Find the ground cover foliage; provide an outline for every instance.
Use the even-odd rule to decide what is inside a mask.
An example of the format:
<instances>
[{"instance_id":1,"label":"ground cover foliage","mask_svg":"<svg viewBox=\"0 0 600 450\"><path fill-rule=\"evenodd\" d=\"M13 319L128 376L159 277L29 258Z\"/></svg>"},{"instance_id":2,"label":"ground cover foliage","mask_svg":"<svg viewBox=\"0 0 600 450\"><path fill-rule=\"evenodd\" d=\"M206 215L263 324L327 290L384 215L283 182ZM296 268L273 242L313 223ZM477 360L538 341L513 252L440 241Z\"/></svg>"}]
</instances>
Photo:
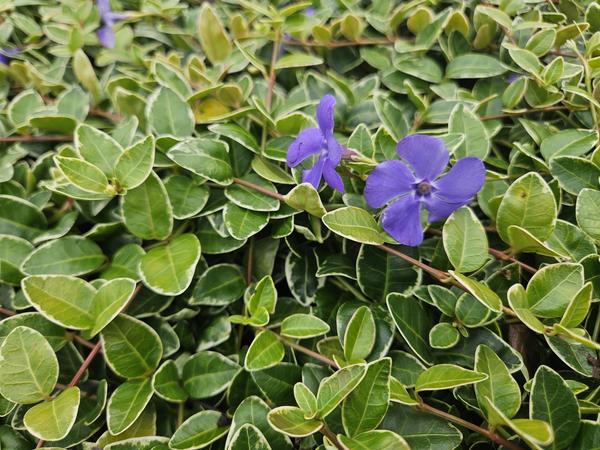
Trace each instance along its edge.
<instances>
[{"instance_id":1,"label":"ground cover foliage","mask_svg":"<svg viewBox=\"0 0 600 450\"><path fill-rule=\"evenodd\" d=\"M600 4L584 0L398 1L319 1L312 2L133 0L7 0L0 7L0 449L65 448L121 450L212 449L576 449L600 449L598 344L600 283L600 153L599 149Z\"/></svg>"}]
</instances>

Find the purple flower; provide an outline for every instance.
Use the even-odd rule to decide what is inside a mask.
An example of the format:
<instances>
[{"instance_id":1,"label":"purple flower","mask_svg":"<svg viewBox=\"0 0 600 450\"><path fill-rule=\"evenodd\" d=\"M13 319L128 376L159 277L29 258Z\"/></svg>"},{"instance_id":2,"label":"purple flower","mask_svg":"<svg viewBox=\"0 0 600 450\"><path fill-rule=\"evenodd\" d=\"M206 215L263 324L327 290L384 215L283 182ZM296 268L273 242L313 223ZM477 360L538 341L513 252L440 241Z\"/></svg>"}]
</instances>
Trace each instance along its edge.
<instances>
[{"instance_id":1,"label":"purple flower","mask_svg":"<svg viewBox=\"0 0 600 450\"><path fill-rule=\"evenodd\" d=\"M519 74L515 73L511 73L506 77L506 81L510 84L511 84L517 80L520 76Z\"/></svg>"},{"instance_id":2,"label":"purple flower","mask_svg":"<svg viewBox=\"0 0 600 450\"><path fill-rule=\"evenodd\" d=\"M20 53L20 50L16 48L7 48L5 49L0 49L0 63L5 65L9 64L12 57Z\"/></svg>"},{"instance_id":3,"label":"purple flower","mask_svg":"<svg viewBox=\"0 0 600 450\"><path fill-rule=\"evenodd\" d=\"M96 0L97 5L103 25L102 27L97 30L97 36L102 46L106 48L114 48L116 39L113 27L116 22L126 17L126 14L116 13L111 10L110 4L110 0Z\"/></svg>"},{"instance_id":4,"label":"purple flower","mask_svg":"<svg viewBox=\"0 0 600 450\"><path fill-rule=\"evenodd\" d=\"M333 136L334 120L334 108L336 101L332 95L325 95L318 104L316 114L319 128L309 128L302 131L288 149L287 158L288 167L295 167L311 155L319 153L320 157L312 168L303 172L303 181L312 184L317 190L322 176L328 185L340 192L344 193L344 186L341 177L335 170L341 160L343 149Z\"/></svg>"},{"instance_id":5,"label":"purple flower","mask_svg":"<svg viewBox=\"0 0 600 450\"><path fill-rule=\"evenodd\" d=\"M396 160L385 161L377 166L368 177L364 193L369 207L378 208L388 204L383 213L382 225L385 230L401 244L417 247L423 240L423 230L420 218L421 207L425 207L429 213L428 222L439 221L449 216L452 212L468 203L484 184L485 178L485 168L482 161L475 157L466 157L459 160L444 177L439 177L449 161L449 154L442 140L430 136L415 134L404 138L397 145L397 154L411 166L412 170L403 162Z\"/></svg>"},{"instance_id":6,"label":"purple flower","mask_svg":"<svg viewBox=\"0 0 600 450\"><path fill-rule=\"evenodd\" d=\"M311 17L309 16L314 16L315 12L315 8L313 7L309 7L305 9L304 12L305 15Z\"/></svg>"}]
</instances>

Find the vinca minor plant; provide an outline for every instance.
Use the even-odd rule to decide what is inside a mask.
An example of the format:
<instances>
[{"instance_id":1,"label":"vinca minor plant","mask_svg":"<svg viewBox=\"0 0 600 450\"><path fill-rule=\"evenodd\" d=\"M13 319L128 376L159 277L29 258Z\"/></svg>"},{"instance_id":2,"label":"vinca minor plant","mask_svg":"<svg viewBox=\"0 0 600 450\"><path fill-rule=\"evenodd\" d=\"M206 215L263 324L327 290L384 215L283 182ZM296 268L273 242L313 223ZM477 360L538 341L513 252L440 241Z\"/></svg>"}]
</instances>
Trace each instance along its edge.
<instances>
[{"instance_id":1,"label":"vinca minor plant","mask_svg":"<svg viewBox=\"0 0 600 450\"><path fill-rule=\"evenodd\" d=\"M600 3L589 0L410 0L225 0L6 0L0 3L0 449L157 450L391 450L510 449L587 450L600 448L600 254Z\"/></svg>"}]
</instances>

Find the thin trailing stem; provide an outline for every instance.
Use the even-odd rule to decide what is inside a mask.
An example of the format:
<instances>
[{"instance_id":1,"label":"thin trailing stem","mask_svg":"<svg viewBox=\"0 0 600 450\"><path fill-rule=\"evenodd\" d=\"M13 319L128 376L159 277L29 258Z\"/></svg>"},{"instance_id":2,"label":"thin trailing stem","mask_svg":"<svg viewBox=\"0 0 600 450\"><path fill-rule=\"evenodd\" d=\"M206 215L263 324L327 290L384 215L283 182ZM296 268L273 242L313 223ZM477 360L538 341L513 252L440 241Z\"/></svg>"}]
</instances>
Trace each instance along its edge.
<instances>
[{"instance_id":1,"label":"thin trailing stem","mask_svg":"<svg viewBox=\"0 0 600 450\"><path fill-rule=\"evenodd\" d=\"M480 120L484 121L501 119L505 118L516 117L529 114L549 112L551 111L568 110L569 108L565 106L549 106L549 107L533 109L528 109L511 112L500 113L494 115L480 116Z\"/></svg>"},{"instance_id":2,"label":"thin trailing stem","mask_svg":"<svg viewBox=\"0 0 600 450\"><path fill-rule=\"evenodd\" d=\"M337 448L341 450L344 450L345 448L339 441L336 436L329 428L325 422L326 421L322 421L323 425L320 431L323 435L327 437L330 442Z\"/></svg>"},{"instance_id":3,"label":"thin trailing stem","mask_svg":"<svg viewBox=\"0 0 600 450\"><path fill-rule=\"evenodd\" d=\"M421 400L416 409L436 416L460 426L464 427L484 436L490 440L510 450L523 450L520 446L506 439L498 434L453 415L433 407L425 403Z\"/></svg>"}]
</instances>

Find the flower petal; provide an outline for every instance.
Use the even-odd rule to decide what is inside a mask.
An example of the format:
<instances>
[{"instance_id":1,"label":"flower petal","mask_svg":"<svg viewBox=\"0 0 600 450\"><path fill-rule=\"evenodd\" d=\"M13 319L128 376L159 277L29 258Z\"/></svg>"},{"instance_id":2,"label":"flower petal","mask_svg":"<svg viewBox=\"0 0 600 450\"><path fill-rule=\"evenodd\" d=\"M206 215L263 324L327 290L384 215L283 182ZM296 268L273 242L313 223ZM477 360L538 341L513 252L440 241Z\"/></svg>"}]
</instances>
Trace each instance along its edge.
<instances>
[{"instance_id":1,"label":"flower petal","mask_svg":"<svg viewBox=\"0 0 600 450\"><path fill-rule=\"evenodd\" d=\"M470 198L463 202L450 202L445 199L438 196L434 193L428 198L424 199L425 207L429 211L428 220L430 222L435 222L449 217L455 210L468 203L469 203Z\"/></svg>"},{"instance_id":2,"label":"flower petal","mask_svg":"<svg viewBox=\"0 0 600 450\"><path fill-rule=\"evenodd\" d=\"M332 133L334 126L334 107L336 103L336 100L334 96L328 94L323 97L318 105L316 110L317 120L319 127L322 131L324 135L328 135Z\"/></svg>"},{"instance_id":3,"label":"flower petal","mask_svg":"<svg viewBox=\"0 0 600 450\"><path fill-rule=\"evenodd\" d=\"M382 224L384 230L400 243L409 246L417 246L423 242L423 230L420 219L420 212L421 206L419 201L414 195L409 195L401 198L391 204L384 210Z\"/></svg>"},{"instance_id":4,"label":"flower petal","mask_svg":"<svg viewBox=\"0 0 600 450\"><path fill-rule=\"evenodd\" d=\"M364 194L368 205L374 208L381 207L394 198L408 193L412 190L412 186L415 181L413 173L410 170L403 162L396 160L390 160L382 163L376 166L367 179Z\"/></svg>"},{"instance_id":5,"label":"flower petal","mask_svg":"<svg viewBox=\"0 0 600 450\"><path fill-rule=\"evenodd\" d=\"M328 153L328 157L336 166L340 163L343 151L342 146L338 143L333 134L328 135L326 138Z\"/></svg>"},{"instance_id":6,"label":"flower petal","mask_svg":"<svg viewBox=\"0 0 600 450\"><path fill-rule=\"evenodd\" d=\"M323 140L323 136L321 132L318 128L308 128L301 132L290 146L287 153L286 159L289 167L295 167L308 157L320 151L322 147Z\"/></svg>"},{"instance_id":7,"label":"flower petal","mask_svg":"<svg viewBox=\"0 0 600 450\"><path fill-rule=\"evenodd\" d=\"M344 194L344 185L342 179L340 175L336 170L336 165L329 158L325 158L323 169L323 177L328 185L339 192Z\"/></svg>"},{"instance_id":8,"label":"flower petal","mask_svg":"<svg viewBox=\"0 0 600 450\"><path fill-rule=\"evenodd\" d=\"M315 189L319 188L320 181L322 176L324 163L326 158L322 156L318 160L314 166L310 169L303 171L303 181L311 184Z\"/></svg>"},{"instance_id":9,"label":"flower petal","mask_svg":"<svg viewBox=\"0 0 600 450\"><path fill-rule=\"evenodd\" d=\"M485 181L485 167L483 163L479 158L473 157L466 157L457 161L450 171L440 179L432 184L437 189L435 195L450 203L466 203L481 189Z\"/></svg>"},{"instance_id":10,"label":"flower petal","mask_svg":"<svg viewBox=\"0 0 600 450\"><path fill-rule=\"evenodd\" d=\"M111 26L107 26L100 27L97 31L97 35L100 42L103 47L111 49L115 47L116 40L114 32Z\"/></svg>"},{"instance_id":11,"label":"flower petal","mask_svg":"<svg viewBox=\"0 0 600 450\"><path fill-rule=\"evenodd\" d=\"M110 1L111 0L96 0L97 7L100 15L103 20L105 20L105 16L111 12Z\"/></svg>"},{"instance_id":12,"label":"flower petal","mask_svg":"<svg viewBox=\"0 0 600 450\"><path fill-rule=\"evenodd\" d=\"M398 155L412 166L417 178L432 181L439 176L447 165L449 158L449 154L442 139L430 136L418 134L413 134L402 139L397 145L397 151Z\"/></svg>"}]
</instances>

